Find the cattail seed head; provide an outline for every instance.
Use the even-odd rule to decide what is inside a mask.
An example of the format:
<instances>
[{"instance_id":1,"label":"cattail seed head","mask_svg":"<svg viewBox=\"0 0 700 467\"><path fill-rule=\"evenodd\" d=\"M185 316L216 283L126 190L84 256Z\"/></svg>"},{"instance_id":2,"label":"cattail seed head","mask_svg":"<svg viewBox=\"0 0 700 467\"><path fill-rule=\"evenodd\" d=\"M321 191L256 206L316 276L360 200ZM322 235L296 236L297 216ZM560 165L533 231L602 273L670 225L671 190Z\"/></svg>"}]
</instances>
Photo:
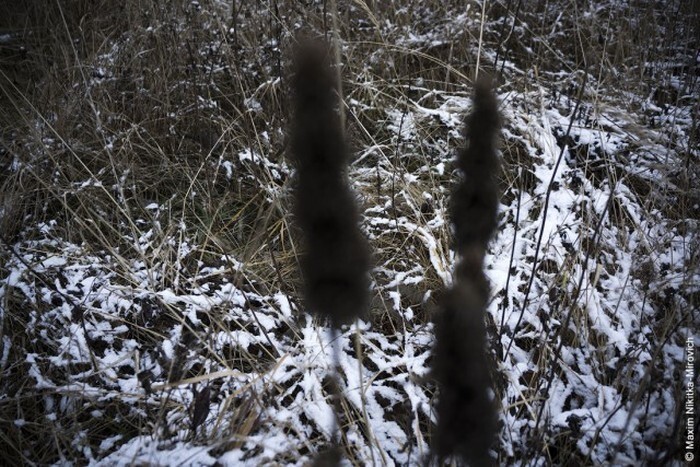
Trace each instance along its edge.
<instances>
[{"instance_id":1,"label":"cattail seed head","mask_svg":"<svg viewBox=\"0 0 700 467\"><path fill-rule=\"evenodd\" d=\"M303 233L306 252L301 261L307 305L314 314L329 318L334 327L353 321L365 311L368 300L367 272L369 263L366 241L358 227L359 219L353 195L348 186L345 170L348 152L336 108L335 80L329 64L327 48L316 43L307 43L297 51L294 81L296 108L292 129L292 152L297 170L296 203L295 211L298 224Z\"/></svg>"},{"instance_id":2,"label":"cattail seed head","mask_svg":"<svg viewBox=\"0 0 700 467\"><path fill-rule=\"evenodd\" d=\"M491 385L489 368L486 356L486 334L483 315L486 302L481 290L468 282L458 282L445 296L442 309L435 322L436 343L434 351L433 373L439 384L440 393L437 405L438 425L434 447L435 454L441 461L450 456L459 456L473 466L489 465L489 450L494 438L497 420L495 410L489 394Z\"/></svg>"},{"instance_id":3,"label":"cattail seed head","mask_svg":"<svg viewBox=\"0 0 700 467\"><path fill-rule=\"evenodd\" d=\"M495 177L498 166L495 143L500 122L495 98L487 84L481 82L475 87L474 108L465 125L468 146L458 152L458 164L464 176L453 191L450 206L457 251L461 259L455 270L455 282L451 290L447 292L435 321L436 344L434 349L432 370L440 391L437 407L438 424L433 445L435 455L441 462L454 455L473 466L490 465L489 449L495 437L497 420L495 407L490 398L491 383L486 334L484 321L489 292L488 282L482 268L487 245L497 226L498 195Z\"/></svg>"},{"instance_id":4,"label":"cattail seed head","mask_svg":"<svg viewBox=\"0 0 700 467\"><path fill-rule=\"evenodd\" d=\"M454 189L451 200L451 215L455 230L455 240L457 252L464 254L464 249L476 246L483 251L496 229L498 200L497 183L495 177L499 166L496 154L496 137L500 124L496 100L487 83L481 80L476 86L474 100L474 110L467 119L465 127L465 136L469 144L458 152L457 163L463 174L463 179Z\"/></svg>"}]
</instances>

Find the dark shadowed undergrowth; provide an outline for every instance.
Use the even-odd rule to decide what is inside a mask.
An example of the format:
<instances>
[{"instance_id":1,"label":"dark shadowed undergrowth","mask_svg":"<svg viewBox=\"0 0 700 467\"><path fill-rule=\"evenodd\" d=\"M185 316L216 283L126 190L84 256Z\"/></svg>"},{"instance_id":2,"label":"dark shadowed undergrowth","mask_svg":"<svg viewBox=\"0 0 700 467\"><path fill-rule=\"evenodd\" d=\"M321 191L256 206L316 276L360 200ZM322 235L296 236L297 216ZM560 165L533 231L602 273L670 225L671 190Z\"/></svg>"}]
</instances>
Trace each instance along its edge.
<instances>
[{"instance_id":1,"label":"dark shadowed undergrowth","mask_svg":"<svg viewBox=\"0 0 700 467\"><path fill-rule=\"evenodd\" d=\"M686 348L698 325L700 182L698 144L698 2L666 1L437 2L433 0L365 2L309 2L182 0L169 2L37 1L3 3L0 17L0 450L7 465L99 464L108 465L308 465L331 443L339 420L338 455L351 465L414 465L453 453L472 462L502 465L680 465L683 453ZM339 70L295 74L292 58L300 34L338 39ZM498 176L489 176L497 160L462 157L483 144L489 154L494 113L472 118L465 136L465 117L495 107L501 115ZM497 76L494 99L473 90L477 73ZM294 86L307 96L309 126L303 110L295 116ZM337 154L324 167L303 162L325 151ZM336 331L317 311L325 309L345 324ZM333 91L336 71L342 78L342 92ZM327 376L337 366L336 382Z\"/></svg>"}]
</instances>

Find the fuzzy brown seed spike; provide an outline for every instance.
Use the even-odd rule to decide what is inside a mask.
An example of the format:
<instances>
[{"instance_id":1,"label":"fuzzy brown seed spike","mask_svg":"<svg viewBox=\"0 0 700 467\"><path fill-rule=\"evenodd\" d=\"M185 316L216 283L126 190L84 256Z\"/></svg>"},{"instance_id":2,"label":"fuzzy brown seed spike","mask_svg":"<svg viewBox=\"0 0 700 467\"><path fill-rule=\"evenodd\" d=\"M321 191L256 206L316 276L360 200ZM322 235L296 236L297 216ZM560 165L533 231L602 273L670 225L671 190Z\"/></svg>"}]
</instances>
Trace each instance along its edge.
<instances>
[{"instance_id":1,"label":"fuzzy brown seed spike","mask_svg":"<svg viewBox=\"0 0 700 467\"><path fill-rule=\"evenodd\" d=\"M329 318L334 327L351 322L362 314L366 308L368 299L367 274L369 263L366 242L358 227L359 218L352 193L348 187L346 173L347 149L336 110L335 81L329 65L327 48L315 43L307 43L297 51L294 82L296 107L292 130L292 151L297 171L296 204L296 218L304 236L306 253L301 261L307 305L316 315Z\"/></svg>"},{"instance_id":2,"label":"fuzzy brown seed spike","mask_svg":"<svg viewBox=\"0 0 700 467\"><path fill-rule=\"evenodd\" d=\"M440 391L437 407L438 426L434 448L438 457L443 460L451 456L460 457L471 466L485 466L491 464L488 451L493 441L497 422L493 405L489 395L490 381L489 370L485 356L486 343L483 316L485 304L480 288L465 282L448 291L443 303L443 308L435 323L436 345L434 351L433 371L438 382Z\"/></svg>"},{"instance_id":3,"label":"fuzzy brown seed spike","mask_svg":"<svg viewBox=\"0 0 700 467\"><path fill-rule=\"evenodd\" d=\"M497 218L498 196L495 176L498 169L498 162L495 149L495 139L499 130L500 122L496 100L488 84L482 81L476 85L474 100L474 110L468 118L465 126L468 145L458 153L458 165L464 175L464 179L454 190L451 203L451 214L455 229L455 241L458 252L464 254L466 249L477 247L483 251L497 226Z\"/></svg>"},{"instance_id":4,"label":"fuzzy brown seed spike","mask_svg":"<svg viewBox=\"0 0 700 467\"><path fill-rule=\"evenodd\" d=\"M483 271L483 262L487 245L497 226L498 192L495 178L498 167L495 144L500 122L495 98L487 84L482 82L476 86L473 111L466 121L467 146L458 153L458 164L465 176L453 191L450 211L454 226L455 244L461 259L455 270L455 284L447 293L435 323L436 344L434 351L433 373L438 384L440 392L437 410L438 425L434 445L434 453L441 461L454 455L472 466L490 465L489 450L495 436L497 420L495 409L489 395L491 385L485 326L484 321L489 292L488 282Z\"/></svg>"}]
</instances>

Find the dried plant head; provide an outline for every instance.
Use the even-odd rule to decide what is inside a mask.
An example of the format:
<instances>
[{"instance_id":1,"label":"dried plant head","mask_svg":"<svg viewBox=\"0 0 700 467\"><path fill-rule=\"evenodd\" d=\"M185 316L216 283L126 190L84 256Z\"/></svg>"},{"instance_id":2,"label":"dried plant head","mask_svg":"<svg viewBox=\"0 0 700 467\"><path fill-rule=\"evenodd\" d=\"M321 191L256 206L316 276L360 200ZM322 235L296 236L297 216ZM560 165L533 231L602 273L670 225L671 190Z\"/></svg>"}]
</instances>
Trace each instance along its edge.
<instances>
[{"instance_id":1,"label":"dried plant head","mask_svg":"<svg viewBox=\"0 0 700 467\"><path fill-rule=\"evenodd\" d=\"M443 307L435 322L436 345L434 349L433 374L439 385L440 392L436 409L438 421L433 448L435 456L442 461L451 456L460 457L471 465L490 465L489 450L495 438L497 418L494 404L490 397L491 382L488 361L486 357L486 333L483 316L486 303L480 289L467 282L460 282L444 296Z\"/></svg>"},{"instance_id":2,"label":"dried plant head","mask_svg":"<svg viewBox=\"0 0 700 467\"><path fill-rule=\"evenodd\" d=\"M453 191L450 206L450 211L455 230L455 242L457 251L463 254L466 247L475 246L484 249L497 227L497 217L498 197L496 176L499 166L496 150L496 139L500 126L500 118L498 113L497 102L487 80L477 82L473 102L473 110L466 120L465 133L467 145L458 152L457 163L464 176Z\"/></svg>"},{"instance_id":3,"label":"dried plant head","mask_svg":"<svg viewBox=\"0 0 700 467\"><path fill-rule=\"evenodd\" d=\"M450 457L458 457L470 465L491 465L489 450L495 438L497 418L495 406L490 397L491 384L485 324L486 308L490 289L482 267L487 245L497 226L498 193L495 177L498 166L495 142L500 123L495 96L486 82L482 81L476 85L473 110L466 120L465 131L467 146L459 151L458 164L464 175L453 191L450 206L456 245L460 260L455 269L455 283L444 297L441 310L435 319L435 344L432 369L439 388L439 399L436 407L438 423L433 444L433 454L441 462Z\"/></svg>"},{"instance_id":4,"label":"dried plant head","mask_svg":"<svg viewBox=\"0 0 700 467\"><path fill-rule=\"evenodd\" d=\"M364 313L368 302L368 287L367 274L369 263L366 241L359 230L359 218L353 194L348 186L346 171L347 149L336 108L335 80L328 59L328 49L324 45L311 42L299 47L295 60L296 65L294 78L296 107L292 128L292 151L297 171L295 211L298 224L303 233L306 252L301 261L307 307L318 316L329 318L334 326L351 322Z\"/></svg>"}]
</instances>

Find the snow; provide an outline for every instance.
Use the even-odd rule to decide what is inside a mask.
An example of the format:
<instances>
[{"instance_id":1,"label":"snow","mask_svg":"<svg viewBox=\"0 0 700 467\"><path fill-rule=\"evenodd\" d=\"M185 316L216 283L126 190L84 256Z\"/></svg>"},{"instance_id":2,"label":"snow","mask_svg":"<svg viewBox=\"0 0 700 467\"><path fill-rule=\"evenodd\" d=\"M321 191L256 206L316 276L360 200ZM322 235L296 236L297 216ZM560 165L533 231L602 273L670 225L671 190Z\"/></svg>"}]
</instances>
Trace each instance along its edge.
<instances>
[{"instance_id":1,"label":"snow","mask_svg":"<svg viewBox=\"0 0 700 467\"><path fill-rule=\"evenodd\" d=\"M134 255L119 248L102 252L67 234L60 218L26 226L5 256L0 286L0 317L4 324L21 317L22 337L3 333L0 367L4 375L14 364L27 367L27 397L42 397L46 419L58 424L80 412L108 420L119 407L119 423L141 427L139 435L129 431L90 443L85 432L73 441L89 465L307 465L331 437L335 423L330 397L323 383L338 351L347 436L359 464L416 465L428 452L436 391L430 380L430 354L433 343L431 316L441 291L451 284L455 258L446 206L455 177L453 152L460 142L464 115L471 107L469 79L450 65L454 80L446 91L421 72L391 85L399 97L375 95L376 79L371 66L391 67L397 51L390 47L371 52L364 70L345 70L352 94L346 97L350 128L359 134L349 177L363 203L361 227L374 247L383 249L371 275L374 319L344 328L337 335L308 315L294 285L260 279L278 272L230 246L250 239L228 236L225 255L183 219L172 219L174 200L145 201L138 209L148 211L119 239L137 251ZM659 440L670 438L677 404L673 394L686 347L660 323L678 323L678 335L694 335L697 313L687 320L664 321L664 315L691 309L688 297L700 291L700 271L691 268L697 261L697 220L672 218L664 208L674 201L664 197L676 189L673 171L685 166L684 151L698 153L689 146L698 93L685 92L674 105L657 105L651 97L630 92L614 99L592 73L577 116L573 94L561 91L581 76L568 70L543 73L526 86L519 82L533 75L507 59L498 98L504 121L501 155L505 173L499 233L489 246L485 268L492 289L487 322L502 387L494 388L503 428L495 449L503 463L548 464L548 453L533 453L527 443L540 437L553 444L566 437L575 453L595 464L653 464ZM256 130L255 141L236 141L208 155L201 171L227 187L242 185L262 193L260 207L275 213L287 209L293 171L276 153L280 130L270 125ZM479 25L479 12L469 8L419 27L397 26L387 20L376 24L403 53L428 54L435 48L450 47ZM267 72L247 77L255 83L251 95L241 95L245 118L261 119L287 83ZM116 77L120 46L115 40L91 67L91 89L107 88ZM103 184L98 175L71 181L70 190L123 190L129 179L125 170L116 186ZM195 432L191 428L195 391L212 390L206 419ZM260 245L287 259L297 253L282 233ZM219 102L203 94L173 120L196 108L219 111ZM672 73L679 62L672 60L641 64L657 73ZM557 11L546 27L558 35L567 15ZM654 187L647 198L636 191L635 179ZM20 344L40 348L15 361ZM106 149L116 152L121 136L112 135ZM517 185L529 172L535 176L531 188ZM34 422L19 417L11 422L20 430ZM482 50L482 60L494 61L495 50ZM222 64L210 64L211 75L223 73ZM193 203L205 192L193 183ZM670 87L682 90L682 81L673 76ZM631 113L626 101L640 103L640 110ZM222 45L194 44L206 51ZM525 18L512 34L525 32ZM507 162L516 150L521 162ZM382 129L371 133L367 121ZM146 28L155 35L161 25ZM523 53L536 53L523 43Z\"/></svg>"},{"instance_id":2,"label":"snow","mask_svg":"<svg viewBox=\"0 0 700 467\"><path fill-rule=\"evenodd\" d=\"M129 466L136 464L155 465L178 465L201 466L208 466L216 464L216 459L209 455L207 447L193 447L181 442L167 447L161 443L146 436L140 436L130 440L124 444L116 451L102 460L93 464L98 465Z\"/></svg>"}]
</instances>

